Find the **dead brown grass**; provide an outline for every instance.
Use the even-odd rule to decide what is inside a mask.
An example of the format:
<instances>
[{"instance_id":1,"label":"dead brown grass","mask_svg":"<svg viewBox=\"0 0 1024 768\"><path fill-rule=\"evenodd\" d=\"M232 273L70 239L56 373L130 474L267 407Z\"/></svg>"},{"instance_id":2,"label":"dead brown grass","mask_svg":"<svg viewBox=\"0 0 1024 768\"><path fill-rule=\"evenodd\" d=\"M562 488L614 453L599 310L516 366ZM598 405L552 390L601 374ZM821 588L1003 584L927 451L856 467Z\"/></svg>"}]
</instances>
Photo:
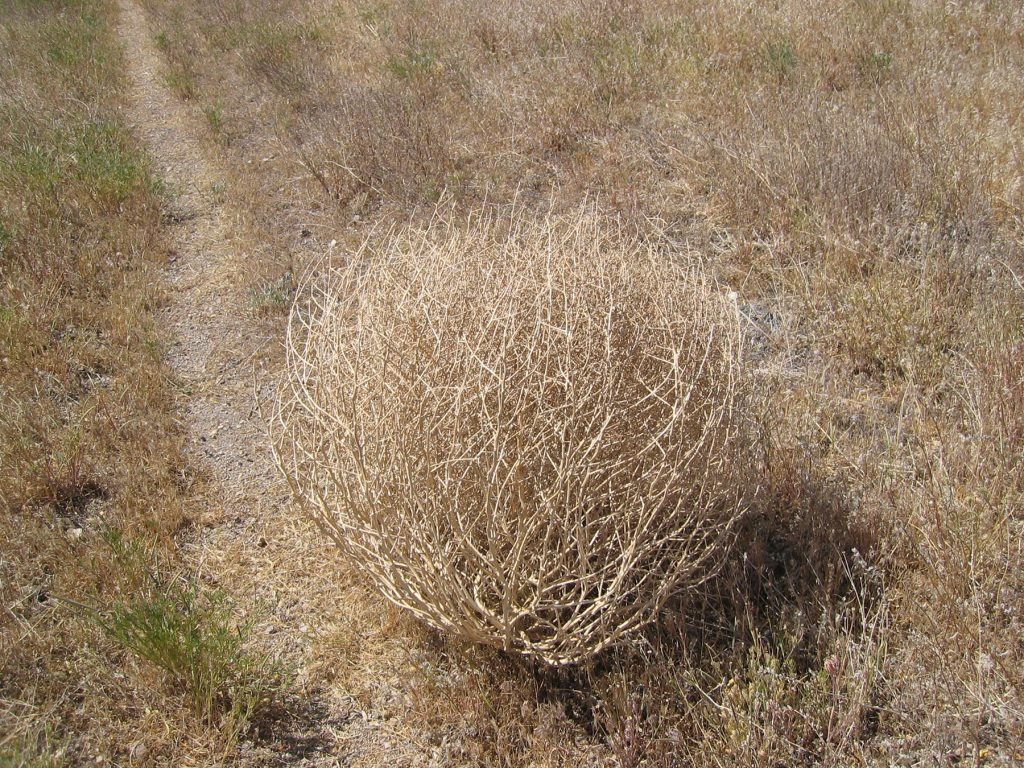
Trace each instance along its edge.
<instances>
[{"instance_id":1,"label":"dead brown grass","mask_svg":"<svg viewBox=\"0 0 1024 768\"><path fill-rule=\"evenodd\" d=\"M147 0L146 5L196 79L196 105L219 110L224 158L253 170L272 153L289 158L293 174L240 182L304 210L314 238L359 243L366 223L415 220L442 204L461 212L515 202L533 216L595 198L601 211L670 253L700 252L708 270L737 292L752 351L751 367L770 387L756 472L762 488L732 560L700 597L669 606L642 649L604 659L588 670L549 676L479 650L424 645L407 718L430 735L422 751L452 764L578 764L612 757L622 764L1013 764L1022 760L1021 540L1024 356L1024 163L1020 137L1024 18L1017 3L880 0L749 2L330 2L307 0L223 3ZM338 685L371 688L356 669Z\"/></svg>"},{"instance_id":2,"label":"dead brown grass","mask_svg":"<svg viewBox=\"0 0 1024 768\"><path fill-rule=\"evenodd\" d=\"M123 121L123 60L113 33L114 6L101 0L5 3L0 14L0 539L4 542L0 565L0 765L153 764L216 760L230 741L216 707L191 707L197 696L228 698L225 684L195 685L198 668L243 660L236 620L225 603L210 611L178 557L174 537L190 518L190 488L201 480L182 455L183 434L173 409L177 395L162 360L167 336L155 317L163 299L159 271L166 256L160 233L159 189L147 159ZM168 667L166 653L178 654L177 678Z\"/></svg>"},{"instance_id":3,"label":"dead brown grass","mask_svg":"<svg viewBox=\"0 0 1024 768\"><path fill-rule=\"evenodd\" d=\"M160 336L149 313L160 297L150 278L152 245L159 224L145 164L116 114L116 57L100 4L86 4L62 16L60 6L13 3L3 9L0 187L2 354L2 451L0 455L0 536L5 541L0 580L4 610L0 660L3 702L3 759L65 763L72 752L112 755L125 737L102 709L121 710L124 687L104 670L103 651L91 642L92 631L59 598L87 601L118 590L117 575L106 571L101 528L114 527L157 540L167 536L183 518L178 487L184 468L179 460L177 431L167 411L169 393L159 359ZM93 689L88 701L76 704L71 696L84 686Z\"/></svg>"}]
</instances>

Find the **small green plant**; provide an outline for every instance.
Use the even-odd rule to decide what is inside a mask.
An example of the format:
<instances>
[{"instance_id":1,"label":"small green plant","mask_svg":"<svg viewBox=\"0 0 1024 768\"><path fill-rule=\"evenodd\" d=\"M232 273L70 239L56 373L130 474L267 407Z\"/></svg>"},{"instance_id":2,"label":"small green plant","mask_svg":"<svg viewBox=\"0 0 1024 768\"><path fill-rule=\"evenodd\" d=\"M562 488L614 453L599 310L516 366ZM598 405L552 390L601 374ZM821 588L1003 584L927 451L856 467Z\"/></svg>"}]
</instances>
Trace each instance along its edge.
<instances>
[{"instance_id":1,"label":"small green plant","mask_svg":"<svg viewBox=\"0 0 1024 768\"><path fill-rule=\"evenodd\" d=\"M390 35L392 30L390 20L388 19L386 6L380 3L358 8L357 14L359 21L377 37L386 37Z\"/></svg>"},{"instance_id":2,"label":"small green plant","mask_svg":"<svg viewBox=\"0 0 1024 768\"><path fill-rule=\"evenodd\" d=\"M162 360L163 348L159 340L152 338L147 338L143 340L143 347L148 355L155 360Z\"/></svg>"},{"instance_id":3,"label":"small green plant","mask_svg":"<svg viewBox=\"0 0 1024 768\"><path fill-rule=\"evenodd\" d=\"M892 68L893 58L890 53L883 51L876 51L862 56L858 67L863 77L876 85L880 85L888 74Z\"/></svg>"},{"instance_id":4,"label":"small green plant","mask_svg":"<svg viewBox=\"0 0 1024 768\"><path fill-rule=\"evenodd\" d=\"M96 620L105 634L120 645L161 670L184 692L197 715L207 724L225 727L231 738L239 733L252 718L270 703L283 682L285 671L281 664L266 654L250 649L251 622L238 622L234 603L221 591L205 591L181 574L165 577L140 542L126 539L117 533L108 533L107 538L122 576L131 587L128 591L134 597L96 612Z\"/></svg>"},{"instance_id":5,"label":"small green plant","mask_svg":"<svg viewBox=\"0 0 1024 768\"><path fill-rule=\"evenodd\" d=\"M81 60L81 51L71 44L66 44L62 45L55 45L48 49L47 54L48 59L53 63L60 66L70 68L78 65Z\"/></svg>"},{"instance_id":6,"label":"small green plant","mask_svg":"<svg viewBox=\"0 0 1024 768\"><path fill-rule=\"evenodd\" d=\"M217 137L221 136L223 128L223 110L219 102L203 107L203 113L206 119L208 125L213 134Z\"/></svg>"},{"instance_id":7,"label":"small green plant","mask_svg":"<svg viewBox=\"0 0 1024 768\"><path fill-rule=\"evenodd\" d=\"M58 154L49 143L36 142L28 139L13 148L6 158L0 159L0 180L8 179L19 186L25 194L52 192L56 187L60 178L62 167L58 159ZM56 143L59 139L55 136L52 141Z\"/></svg>"},{"instance_id":8,"label":"small green plant","mask_svg":"<svg viewBox=\"0 0 1024 768\"><path fill-rule=\"evenodd\" d=\"M407 49L400 55L389 57L386 63L386 69L398 79L407 81L424 79L436 73L441 69L441 65L436 55L430 50Z\"/></svg>"},{"instance_id":9,"label":"small green plant","mask_svg":"<svg viewBox=\"0 0 1024 768\"><path fill-rule=\"evenodd\" d=\"M214 201L218 204L223 204L226 199L227 191L227 186L222 182L215 182L210 185L209 191Z\"/></svg>"},{"instance_id":10,"label":"small green plant","mask_svg":"<svg viewBox=\"0 0 1024 768\"><path fill-rule=\"evenodd\" d=\"M84 126L75 136L72 149L77 177L90 185L94 198L120 203L136 190L144 186L147 176L143 160L139 153L130 146L124 129L116 124L102 122Z\"/></svg>"},{"instance_id":11,"label":"small green plant","mask_svg":"<svg viewBox=\"0 0 1024 768\"><path fill-rule=\"evenodd\" d=\"M255 314L261 317L266 317L286 313L291 303L296 287L292 273L289 269L281 277L274 281L266 283L254 289L250 298L250 304Z\"/></svg>"},{"instance_id":12,"label":"small green plant","mask_svg":"<svg viewBox=\"0 0 1024 768\"><path fill-rule=\"evenodd\" d=\"M169 195L169 187L167 181L154 175L148 175L147 179L146 190L148 194L156 198L161 198Z\"/></svg>"},{"instance_id":13,"label":"small green plant","mask_svg":"<svg viewBox=\"0 0 1024 768\"><path fill-rule=\"evenodd\" d=\"M55 738L49 727L32 724L29 728L14 732L0 738L0 768L62 768L68 764L67 745L62 740Z\"/></svg>"},{"instance_id":14,"label":"small green plant","mask_svg":"<svg viewBox=\"0 0 1024 768\"><path fill-rule=\"evenodd\" d=\"M168 87L180 98L186 101L194 99L198 96L198 88L194 78L189 72L181 71L172 71L167 74L165 78Z\"/></svg>"},{"instance_id":15,"label":"small green plant","mask_svg":"<svg viewBox=\"0 0 1024 768\"><path fill-rule=\"evenodd\" d=\"M88 63L93 66L105 63L106 56L100 43L100 35L99 20L91 13L85 11L76 23L67 18L60 19L46 26L44 33L47 42L46 53L48 61L66 72L74 71L84 63Z\"/></svg>"},{"instance_id":16,"label":"small green plant","mask_svg":"<svg viewBox=\"0 0 1024 768\"><path fill-rule=\"evenodd\" d=\"M765 47L765 53L768 70L781 82L791 77L797 67L798 61L792 46L788 39L778 42L768 42Z\"/></svg>"},{"instance_id":17,"label":"small green plant","mask_svg":"<svg viewBox=\"0 0 1024 768\"><path fill-rule=\"evenodd\" d=\"M140 153L130 146L130 138L122 126L113 121L91 120L68 128L46 131L27 138L4 158L0 159L0 183L6 180L16 185L27 194L40 194L49 197L68 194L67 185L69 181L83 182L82 188L94 201L120 203L146 184L148 174ZM0 249L11 231L0 223Z\"/></svg>"},{"instance_id":18,"label":"small green plant","mask_svg":"<svg viewBox=\"0 0 1024 768\"><path fill-rule=\"evenodd\" d=\"M1 218L0 220L0 256L2 256L6 253L7 249L14 237L13 233L9 227L5 223Z\"/></svg>"},{"instance_id":19,"label":"small green plant","mask_svg":"<svg viewBox=\"0 0 1024 768\"><path fill-rule=\"evenodd\" d=\"M107 635L140 657L168 673L186 692L197 714L211 724L226 715L232 722L244 722L268 703L277 687L270 658L245 650L250 626L235 626L233 605L221 592L203 593L193 584L186 582L173 585L155 596L114 606L100 621Z\"/></svg>"}]
</instances>

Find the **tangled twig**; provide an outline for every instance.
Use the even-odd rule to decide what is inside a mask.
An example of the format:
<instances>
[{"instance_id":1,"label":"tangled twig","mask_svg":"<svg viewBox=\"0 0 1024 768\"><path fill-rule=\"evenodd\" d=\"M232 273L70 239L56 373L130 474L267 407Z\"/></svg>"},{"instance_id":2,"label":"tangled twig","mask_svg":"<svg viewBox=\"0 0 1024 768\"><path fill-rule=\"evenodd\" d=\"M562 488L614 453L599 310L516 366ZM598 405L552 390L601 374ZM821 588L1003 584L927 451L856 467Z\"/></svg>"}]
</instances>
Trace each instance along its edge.
<instances>
[{"instance_id":1,"label":"tangled twig","mask_svg":"<svg viewBox=\"0 0 1024 768\"><path fill-rule=\"evenodd\" d=\"M540 225L500 236L486 223L459 230L441 227L389 237L383 246L364 245L344 267L326 267L302 286L288 335L288 380L275 417L276 456L297 497L339 547L393 601L443 631L557 664L575 663L596 654L653 619L672 593L708 575L739 508L734 466L738 427L739 322L735 303L720 295L696 265L676 266L647 246L611 237L588 215L569 223Z\"/></svg>"}]
</instances>

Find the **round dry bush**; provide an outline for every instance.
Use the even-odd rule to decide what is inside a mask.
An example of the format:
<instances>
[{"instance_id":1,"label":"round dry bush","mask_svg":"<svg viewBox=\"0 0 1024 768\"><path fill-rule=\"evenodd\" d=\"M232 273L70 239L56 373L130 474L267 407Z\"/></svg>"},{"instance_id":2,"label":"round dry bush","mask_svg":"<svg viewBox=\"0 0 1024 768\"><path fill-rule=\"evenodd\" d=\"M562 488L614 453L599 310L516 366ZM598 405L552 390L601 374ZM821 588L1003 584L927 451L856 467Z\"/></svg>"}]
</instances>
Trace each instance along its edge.
<instances>
[{"instance_id":1,"label":"round dry bush","mask_svg":"<svg viewBox=\"0 0 1024 768\"><path fill-rule=\"evenodd\" d=\"M326 267L305 282L293 313L288 340L288 378L275 419L275 452L295 494L347 557L391 600L443 631L561 665L585 660L652 620L670 595L708 576L738 511L735 465L740 326L735 302L719 294L696 264L672 264L648 246L607 235L593 219L581 215L575 222L538 225L500 235L486 223L456 230L442 225L362 247L343 268Z\"/></svg>"}]
</instances>

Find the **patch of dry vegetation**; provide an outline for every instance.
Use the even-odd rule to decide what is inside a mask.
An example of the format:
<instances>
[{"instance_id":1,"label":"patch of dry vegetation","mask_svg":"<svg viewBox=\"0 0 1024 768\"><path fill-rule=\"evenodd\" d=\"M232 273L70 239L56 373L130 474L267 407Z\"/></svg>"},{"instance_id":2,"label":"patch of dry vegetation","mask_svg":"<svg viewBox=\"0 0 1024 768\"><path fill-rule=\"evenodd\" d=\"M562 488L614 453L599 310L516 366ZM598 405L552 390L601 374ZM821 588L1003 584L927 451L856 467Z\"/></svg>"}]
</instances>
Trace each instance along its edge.
<instances>
[{"instance_id":1,"label":"patch of dry vegetation","mask_svg":"<svg viewBox=\"0 0 1024 768\"><path fill-rule=\"evenodd\" d=\"M146 158L122 120L123 63L112 29L113 6L101 0L5 3L0 11L0 541L0 765L142 764L191 755L217 755L260 704L262 692L242 701L247 692L274 683L274 670L238 646L247 638L223 598L194 584L177 561L173 536L188 520L188 488L199 479L183 457L181 429L172 411L175 394L161 357L166 338L154 315L161 302L159 267L163 258L157 190ZM217 664L230 668L214 681Z\"/></svg>"},{"instance_id":2,"label":"patch of dry vegetation","mask_svg":"<svg viewBox=\"0 0 1024 768\"><path fill-rule=\"evenodd\" d=\"M730 530L740 516L743 412L739 313L734 303L711 286L696 264L672 268L657 252L632 243L619 245L586 215L500 234L492 223L479 222L460 232L438 224L359 251L344 267L313 277L296 304L288 344L288 379L275 420L278 463L300 498L341 550L391 600L442 631L555 665L578 664L625 640L655 619L668 599L705 581L723 556Z\"/></svg>"},{"instance_id":3,"label":"patch of dry vegetation","mask_svg":"<svg viewBox=\"0 0 1024 768\"><path fill-rule=\"evenodd\" d=\"M179 71L226 159L251 169L276 152L291 159L295 178L250 181L308 211L318 238L360 242L366 223L408 221L445 205L456 219L483 206L517 205L524 216L577 207L584 198L672 258L698 254L707 269L739 294L755 374L766 382L767 400L755 415L763 426L754 470L759 488L731 559L700 595L670 604L640 644L577 670L543 674L489 651L413 639L419 672L410 681L409 720L425 735L422 750L441 764L570 765L611 757L621 764L767 765L808 763L1013 764L1024 742L1021 514L1024 501L1024 176L1020 106L1024 98L1024 11L1011 1L849 0L779 2L491 2L271 0L214 4L191 0L145 0L173 76ZM18 242L14 208L5 200L0 248ZM327 678L353 691L373 688L357 668ZM12 47L8 36L4 55L42 58L48 45ZM353 658L323 642L324 668ZM45 387L32 384L11 401L37 404ZM52 742L52 727L38 727L32 739Z\"/></svg>"}]
</instances>

